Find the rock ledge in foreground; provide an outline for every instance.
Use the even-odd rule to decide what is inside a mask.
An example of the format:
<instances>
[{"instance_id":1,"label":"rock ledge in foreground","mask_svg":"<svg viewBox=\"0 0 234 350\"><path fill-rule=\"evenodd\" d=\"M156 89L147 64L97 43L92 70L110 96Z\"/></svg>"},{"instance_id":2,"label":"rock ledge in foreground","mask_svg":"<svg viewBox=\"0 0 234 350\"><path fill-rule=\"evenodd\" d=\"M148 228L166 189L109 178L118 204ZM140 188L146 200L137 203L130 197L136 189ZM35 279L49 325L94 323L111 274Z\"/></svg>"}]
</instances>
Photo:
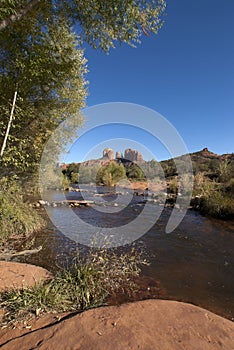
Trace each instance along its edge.
<instances>
[{"instance_id":1,"label":"rock ledge in foreground","mask_svg":"<svg viewBox=\"0 0 234 350\"><path fill-rule=\"evenodd\" d=\"M138 349L145 350L179 350L183 349L190 350L229 350L234 348L234 342L233 338L234 330L234 323L208 311L192 305L174 301L158 300L147 300L118 306L103 307L90 310L66 319L48 327L39 329L24 335L17 334L17 330L11 332L11 337L16 339L8 340L3 346L3 336L2 341L2 350L16 350L20 349L24 350L41 348L39 350L63 350L67 349L82 350L134 350Z\"/></svg>"}]
</instances>

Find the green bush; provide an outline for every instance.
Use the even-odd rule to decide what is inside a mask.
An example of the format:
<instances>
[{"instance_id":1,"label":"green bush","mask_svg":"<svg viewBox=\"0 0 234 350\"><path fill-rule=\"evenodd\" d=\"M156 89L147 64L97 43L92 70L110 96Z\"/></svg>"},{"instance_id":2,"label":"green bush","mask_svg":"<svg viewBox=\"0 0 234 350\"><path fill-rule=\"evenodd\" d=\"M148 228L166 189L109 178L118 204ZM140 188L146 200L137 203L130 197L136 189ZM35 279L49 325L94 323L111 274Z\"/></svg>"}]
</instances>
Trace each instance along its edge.
<instances>
[{"instance_id":1,"label":"green bush","mask_svg":"<svg viewBox=\"0 0 234 350\"><path fill-rule=\"evenodd\" d=\"M178 192L178 182L176 177L172 179L168 182L168 193L175 194L179 193Z\"/></svg>"},{"instance_id":2,"label":"green bush","mask_svg":"<svg viewBox=\"0 0 234 350\"><path fill-rule=\"evenodd\" d=\"M226 182L224 189L228 196L229 195L233 197L234 195L234 178L231 178L227 184Z\"/></svg>"},{"instance_id":3,"label":"green bush","mask_svg":"<svg viewBox=\"0 0 234 350\"><path fill-rule=\"evenodd\" d=\"M145 181L146 179L146 177L144 172L142 168L138 165L134 163L127 163L125 166L126 171L126 175L128 179L134 180L137 181Z\"/></svg>"},{"instance_id":4,"label":"green bush","mask_svg":"<svg viewBox=\"0 0 234 350\"><path fill-rule=\"evenodd\" d=\"M234 189L234 179L231 179L227 182L222 182L212 181L202 173L198 173L195 177L194 186L194 197L190 204L195 208L199 210L203 214L209 215L214 217L226 219L227 218L234 218L234 203L233 199Z\"/></svg>"},{"instance_id":5,"label":"green bush","mask_svg":"<svg viewBox=\"0 0 234 350\"><path fill-rule=\"evenodd\" d=\"M234 216L234 203L233 199L227 196L222 193L217 191L213 195L209 197L205 197L201 199L200 206L201 213L209 215L214 217L221 218L233 218Z\"/></svg>"},{"instance_id":6,"label":"green bush","mask_svg":"<svg viewBox=\"0 0 234 350\"><path fill-rule=\"evenodd\" d=\"M121 180L126 179L126 172L124 167L122 164L118 164L115 162L110 162L109 164L100 168L97 174L97 184L103 184L110 187L115 185Z\"/></svg>"},{"instance_id":7,"label":"green bush","mask_svg":"<svg viewBox=\"0 0 234 350\"><path fill-rule=\"evenodd\" d=\"M23 234L27 235L38 229L43 225L43 221L34 209L29 207L29 205L23 201L23 194L21 189L14 176L9 178L5 177L0 180L0 240L8 237L12 235L19 235Z\"/></svg>"},{"instance_id":8,"label":"green bush","mask_svg":"<svg viewBox=\"0 0 234 350\"><path fill-rule=\"evenodd\" d=\"M199 173L195 175L194 180L193 196L198 196L208 198L212 196L218 189L218 185L219 186L215 181L211 181L208 177L203 174L204 173L199 172Z\"/></svg>"}]
</instances>

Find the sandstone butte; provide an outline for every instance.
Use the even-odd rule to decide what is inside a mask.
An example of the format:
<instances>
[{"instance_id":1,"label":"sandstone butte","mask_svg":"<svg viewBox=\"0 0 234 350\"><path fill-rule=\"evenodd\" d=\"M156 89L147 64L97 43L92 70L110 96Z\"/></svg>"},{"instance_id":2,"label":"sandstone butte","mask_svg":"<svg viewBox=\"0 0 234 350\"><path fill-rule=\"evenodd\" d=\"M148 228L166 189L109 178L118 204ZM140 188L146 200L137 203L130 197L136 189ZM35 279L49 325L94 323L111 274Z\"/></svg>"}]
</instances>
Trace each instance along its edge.
<instances>
[{"instance_id":1,"label":"sandstone butte","mask_svg":"<svg viewBox=\"0 0 234 350\"><path fill-rule=\"evenodd\" d=\"M30 323L32 329L27 329L20 326L14 329L0 329L0 347L4 350L27 350L31 349L50 350L135 350L139 349L144 350L234 350L234 323L197 306L175 301L159 300L146 300L117 306L101 307L73 315L69 314L57 315L49 314ZM8 286L17 285L33 284L36 280L51 277L47 271L38 267L27 264L0 262L1 277L0 282L0 288L4 289Z\"/></svg>"}]
</instances>

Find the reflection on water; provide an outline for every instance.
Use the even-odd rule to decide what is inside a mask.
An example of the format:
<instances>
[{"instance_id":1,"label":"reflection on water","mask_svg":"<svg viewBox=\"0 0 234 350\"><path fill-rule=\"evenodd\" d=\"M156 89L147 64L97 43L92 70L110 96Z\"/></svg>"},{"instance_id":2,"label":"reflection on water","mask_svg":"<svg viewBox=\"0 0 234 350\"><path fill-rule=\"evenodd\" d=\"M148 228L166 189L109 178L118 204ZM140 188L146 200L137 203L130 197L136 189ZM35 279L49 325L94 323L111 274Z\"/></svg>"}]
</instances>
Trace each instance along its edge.
<instances>
[{"instance_id":1,"label":"reflection on water","mask_svg":"<svg viewBox=\"0 0 234 350\"><path fill-rule=\"evenodd\" d=\"M165 290L168 298L190 302L229 318L234 318L234 258L233 254L234 240L234 221L222 221L206 218L192 211L188 211L179 227L172 233L166 234L165 229L171 210L167 208L162 213L157 223L143 236L136 243L147 251L151 265L143 268L144 279L149 278L149 280L156 279ZM37 235L35 245L43 244L43 250L35 255L25 258L27 262L34 263L52 270L56 269L56 264L68 261L76 252L77 244L66 237L56 228L51 224ZM103 213L97 215L89 208L76 208L77 214L96 224L100 221L111 221L111 216ZM142 198L135 197L127 209L123 213L126 217L126 221L136 216L141 209ZM65 221L67 208L63 207L52 208L54 214L62 217L64 223L69 227L70 223ZM60 192L55 192L50 194L54 200L60 200ZM79 193L69 193L67 198L79 198ZM152 217L157 205L152 203ZM79 250L85 250L85 246L79 246ZM117 215L114 220L119 220ZM90 198L95 194L90 194Z\"/></svg>"}]
</instances>

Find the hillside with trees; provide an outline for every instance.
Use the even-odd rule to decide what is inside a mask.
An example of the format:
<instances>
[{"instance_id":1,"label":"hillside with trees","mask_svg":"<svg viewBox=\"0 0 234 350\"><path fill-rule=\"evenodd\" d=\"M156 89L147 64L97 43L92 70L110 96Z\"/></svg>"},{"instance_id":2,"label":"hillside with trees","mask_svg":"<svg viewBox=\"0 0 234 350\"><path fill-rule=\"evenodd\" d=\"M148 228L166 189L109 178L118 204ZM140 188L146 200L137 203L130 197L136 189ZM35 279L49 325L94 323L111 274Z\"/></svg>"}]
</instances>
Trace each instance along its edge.
<instances>
[{"instance_id":1,"label":"hillside with trees","mask_svg":"<svg viewBox=\"0 0 234 350\"><path fill-rule=\"evenodd\" d=\"M154 160L148 161L144 161L140 154L139 161L131 161L122 157L114 158L114 153L111 149L111 158L103 152L105 156L99 159L76 164L77 163L68 164L62 171L63 175L72 183L91 183L99 185L113 186L122 179L127 179L131 182L145 182L147 188L147 181L162 182L165 176L167 187L167 192L170 198L174 198L174 203L178 194L178 175L176 165L173 159L158 162ZM205 214L221 218L234 218L234 203L233 199L234 193L234 154L217 155L206 148L190 154L193 166L194 176L194 181L193 198L191 204L193 208ZM177 163L179 163L182 169L186 166L186 157L182 155L176 158ZM131 154L139 154L134 149Z\"/></svg>"}]
</instances>

